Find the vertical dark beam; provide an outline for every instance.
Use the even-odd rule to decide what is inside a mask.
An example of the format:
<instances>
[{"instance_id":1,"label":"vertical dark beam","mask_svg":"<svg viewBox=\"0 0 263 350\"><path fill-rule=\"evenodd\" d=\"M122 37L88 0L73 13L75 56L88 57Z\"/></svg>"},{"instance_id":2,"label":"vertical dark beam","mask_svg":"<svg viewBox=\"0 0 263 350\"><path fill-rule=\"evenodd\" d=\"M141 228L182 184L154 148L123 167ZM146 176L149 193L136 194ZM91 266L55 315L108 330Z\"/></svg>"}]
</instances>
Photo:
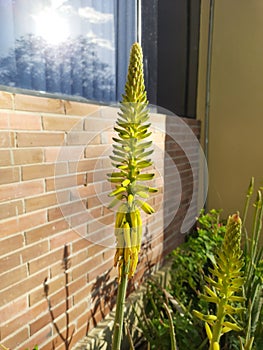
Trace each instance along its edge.
<instances>
[{"instance_id":1,"label":"vertical dark beam","mask_svg":"<svg viewBox=\"0 0 263 350\"><path fill-rule=\"evenodd\" d=\"M145 84L147 92L148 99L151 104L157 104L157 72L158 68L157 53L157 49L158 45L157 41L158 25L158 0L141 0L141 21L142 45L144 60L144 66Z\"/></svg>"},{"instance_id":2,"label":"vertical dark beam","mask_svg":"<svg viewBox=\"0 0 263 350\"><path fill-rule=\"evenodd\" d=\"M201 0L190 0L190 14L189 19L190 17L189 28L189 49L188 62L189 66L188 73L188 89L187 94L188 96L187 101L186 112L186 116L196 118L196 108L197 90L198 68L199 46L200 22L200 12Z\"/></svg>"},{"instance_id":3,"label":"vertical dark beam","mask_svg":"<svg viewBox=\"0 0 263 350\"><path fill-rule=\"evenodd\" d=\"M158 72L158 92L157 101L159 106L166 108L179 115L184 115L184 99L185 87L186 53L185 47L186 29L186 1L175 0L160 0L158 6Z\"/></svg>"},{"instance_id":4,"label":"vertical dark beam","mask_svg":"<svg viewBox=\"0 0 263 350\"><path fill-rule=\"evenodd\" d=\"M199 21L200 9L200 0L163 0L158 2L158 86L157 101L158 105L164 107L181 116L195 117L198 62Z\"/></svg>"}]
</instances>

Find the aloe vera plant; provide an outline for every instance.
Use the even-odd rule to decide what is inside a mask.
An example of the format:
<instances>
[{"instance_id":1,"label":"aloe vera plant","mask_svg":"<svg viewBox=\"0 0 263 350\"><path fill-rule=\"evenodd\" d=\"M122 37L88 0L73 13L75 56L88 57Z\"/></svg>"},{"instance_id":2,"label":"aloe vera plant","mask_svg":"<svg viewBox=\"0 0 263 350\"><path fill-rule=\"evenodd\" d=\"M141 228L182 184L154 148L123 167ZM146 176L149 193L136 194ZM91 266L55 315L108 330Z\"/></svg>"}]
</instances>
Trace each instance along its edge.
<instances>
[{"instance_id":1,"label":"aloe vera plant","mask_svg":"<svg viewBox=\"0 0 263 350\"><path fill-rule=\"evenodd\" d=\"M144 182L153 179L155 173L141 173L147 168L152 167L152 162L149 158L153 151L151 148L152 141L145 141L152 133L148 131L150 126L149 119L149 112L147 107L148 103L144 84L143 69L142 50L139 44L135 42L131 49L127 79L125 87L125 93L121 102L119 116L114 129L119 136L113 138L113 155L110 157L116 170L108 175L108 180L115 185L115 189L108 195L114 198L108 207L118 206L115 223L115 233L117 246L114 261L114 265L118 267L118 289L113 337L112 344L112 349L116 350L120 349L123 321L124 306L128 279L133 277L137 266L142 236L142 226L141 209L148 214L152 214L155 210L145 201L149 196L149 194L157 191L157 189L150 187Z\"/></svg>"},{"instance_id":2,"label":"aloe vera plant","mask_svg":"<svg viewBox=\"0 0 263 350\"><path fill-rule=\"evenodd\" d=\"M262 335L263 327L263 268L262 270L263 262L263 246L260 246L260 235L262 231L263 204L262 193L262 189L258 189L256 199L253 205L254 209L254 216L252 226L252 233L250 237L244 228L245 248L246 257L244 269L246 278L244 285L244 293L246 297L246 305L248 312L244 313L242 321L244 326L243 337L240 337L241 350L261 349L263 345ZM245 224L246 221L248 210L254 190L254 178L252 178L248 188L243 215L243 221Z\"/></svg>"},{"instance_id":3,"label":"aloe vera plant","mask_svg":"<svg viewBox=\"0 0 263 350\"><path fill-rule=\"evenodd\" d=\"M203 299L216 305L216 314L205 315L195 310L193 314L205 322L206 333L210 343L209 350L220 350L220 339L223 334L232 330L237 331L242 330L235 317L244 311L244 303L245 299L242 293L244 279L242 269L244 264L242 252L240 245L241 237L242 223L238 213L236 213L228 218L225 235L221 249L217 254L213 263L213 268L209 269L211 276L204 276L208 285L205 286L205 294L201 295Z\"/></svg>"}]
</instances>

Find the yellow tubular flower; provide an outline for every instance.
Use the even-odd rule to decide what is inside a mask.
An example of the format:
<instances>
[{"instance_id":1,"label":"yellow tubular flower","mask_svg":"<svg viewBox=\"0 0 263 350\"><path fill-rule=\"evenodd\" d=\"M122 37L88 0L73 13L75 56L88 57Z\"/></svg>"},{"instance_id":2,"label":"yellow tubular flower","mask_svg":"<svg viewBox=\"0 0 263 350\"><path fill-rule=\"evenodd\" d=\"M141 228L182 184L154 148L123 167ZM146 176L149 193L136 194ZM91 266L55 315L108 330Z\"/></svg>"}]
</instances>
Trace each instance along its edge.
<instances>
[{"instance_id":1,"label":"yellow tubular flower","mask_svg":"<svg viewBox=\"0 0 263 350\"><path fill-rule=\"evenodd\" d=\"M125 90L121 103L119 116L114 129L118 136L113 138L113 155L109 157L118 171L107 174L111 183L115 185L115 189L108 195L115 198L110 204L111 208L118 203L120 203L119 209L116 215L115 232L117 247L116 256L113 263L118 265L120 281L121 275L126 268L130 269L128 274L130 279L134 275L138 261L138 255L140 250L142 235L142 223L140 209L149 214L154 213L154 209L147 203L138 198L148 199L150 193L155 193L157 189L145 185L145 181L153 180L154 173L143 173L144 169L151 167L153 163L149 158L153 151L150 147L152 146L152 141L145 140L152 134L147 130L150 126L149 119L148 103L145 89L143 73L143 59L141 47L137 42L131 48L130 60ZM121 257L119 248L124 248L123 255L123 260ZM127 262L129 266L123 269L119 267Z\"/></svg>"}]
</instances>

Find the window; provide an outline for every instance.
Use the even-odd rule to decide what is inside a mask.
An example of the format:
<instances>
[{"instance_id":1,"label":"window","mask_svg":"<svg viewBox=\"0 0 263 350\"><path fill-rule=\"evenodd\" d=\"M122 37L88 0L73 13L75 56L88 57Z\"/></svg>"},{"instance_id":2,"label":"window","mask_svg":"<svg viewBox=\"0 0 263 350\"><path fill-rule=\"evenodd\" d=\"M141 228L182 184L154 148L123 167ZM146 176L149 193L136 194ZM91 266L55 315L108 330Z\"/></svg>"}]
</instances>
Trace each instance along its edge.
<instances>
[{"instance_id":1,"label":"window","mask_svg":"<svg viewBox=\"0 0 263 350\"><path fill-rule=\"evenodd\" d=\"M92 100L108 102L120 100L126 76L130 47L136 39L136 1L106 0L0 0L0 84L6 86L46 92L80 96Z\"/></svg>"},{"instance_id":2,"label":"window","mask_svg":"<svg viewBox=\"0 0 263 350\"><path fill-rule=\"evenodd\" d=\"M144 55L145 78L149 99L151 103L167 109L181 116L190 117L196 117L197 81L199 40L200 0L141 0L142 22L142 44Z\"/></svg>"}]
</instances>

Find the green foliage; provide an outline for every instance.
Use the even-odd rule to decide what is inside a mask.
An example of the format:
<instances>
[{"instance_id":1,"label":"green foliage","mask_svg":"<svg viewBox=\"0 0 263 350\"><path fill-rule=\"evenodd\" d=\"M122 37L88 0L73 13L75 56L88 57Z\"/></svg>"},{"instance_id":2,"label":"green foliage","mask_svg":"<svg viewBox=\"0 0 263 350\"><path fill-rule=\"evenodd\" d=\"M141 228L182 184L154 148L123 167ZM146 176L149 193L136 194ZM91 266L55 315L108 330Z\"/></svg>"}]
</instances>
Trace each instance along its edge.
<instances>
[{"instance_id":1,"label":"green foliage","mask_svg":"<svg viewBox=\"0 0 263 350\"><path fill-rule=\"evenodd\" d=\"M225 225L220 220L220 211L212 210L206 214L205 214L203 209L197 221L197 230L192 232L187 238L187 241L173 251L171 257L172 261L170 289L170 293L184 305L191 305L192 308L207 308L206 304L198 299L199 291L203 292L203 288L205 284L204 277L210 263L209 259L213 261L215 252L217 248L222 242L225 230Z\"/></svg>"},{"instance_id":2,"label":"green foliage","mask_svg":"<svg viewBox=\"0 0 263 350\"><path fill-rule=\"evenodd\" d=\"M260 244L260 239L262 231L263 204L262 197L262 187L257 193L256 199L253 205L254 210L253 217L252 227L248 230L245 225L251 202L252 197L254 190L254 178L252 178L248 188L243 214L243 231L242 229L244 244L244 263L242 271L236 271L235 278L242 272L244 277L237 280L240 287L236 286L235 292L242 290L242 296L245 301L243 309L240 305L242 298L235 298L237 305L233 308L228 308L231 312L230 317L232 324L236 324L236 320L239 319L240 325L236 327L232 325L232 329L239 331L239 343L236 335L232 333L226 335L223 342L226 349L233 350L241 349L242 350L261 350L263 346L263 271L262 267L263 263L263 248ZM230 256L234 250L233 247L229 251L230 242L228 241L222 248L221 253L219 253L219 260L225 250ZM207 279L210 285L214 285L209 276ZM239 233L236 237L232 237L231 240L239 239ZM240 266L237 261L234 267L238 269ZM232 257L228 259L228 263L232 261ZM217 270L213 272L217 275ZM221 330L224 331L224 325ZM216 289L215 286L212 292ZM205 327L208 329L208 325Z\"/></svg>"},{"instance_id":3,"label":"green foliage","mask_svg":"<svg viewBox=\"0 0 263 350\"><path fill-rule=\"evenodd\" d=\"M193 344L195 344L195 349L206 349L207 342L201 321L192 316L192 310L197 307L205 312L208 310L208 303L200 300L198 291L203 289L205 283L204 274L210 265L208 256L213 260L214 255L217 248L222 242L225 230L225 225L220 222L220 211L212 210L206 214L202 211L197 222L197 228L190 233L185 242L170 254L171 266L171 278L169 287L169 291L162 289L156 281L149 281L147 285L147 291L144 297L144 304L142 312L138 317L139 327L144 337L150 345L150 349L159 350L166 350L170 349L170 332L171 328L165 307L166 303L172 311L171 315L173 320L174 327L177 345L179 349L193 349Z\"/></svg>"},{"instance_id":4,"label":"green foliage","mask_svg":"<svg viewBox=\"0 0 263 350\"><path fill-rule=\"evenodd\" d=\"M244 330L241 336L241 349L248 350L254 349L259 350L263 349L263 336L262 338L263 330L263 248L260 244L260 237L262 230L263 204L262 201L262 188L257 193L256 199L253 205L254 209L254 215L252 227L248 232L244 229L245 248L244 246L245 254L245 262L244 271L246 278L244 286L244 294L246 297L246 307L248 311L242 315L243 327ZM243 216L245 222L247 215L248 209L250 205L252 196L254 191L254 179L252 178L248 189L246 199Z\"/></svg>"},{"instance_id":5,"label":"green foliage","mask_svg":"<svg viewBox=\"0 0 263 350\"><path fill-rule=\"evenodd\" d=\"M143 305L140 309L140 314L137 313L138 325L143 338L147 341L151 350L172 350L177 345L179 349L185 349L192 348L193 344L199 344L199 350L203 349L206 344L200 337L199 328L200 330L199 321L194 318L188 308L181 304L169 293L159 285L157 281L151 279L147 284L147 290L144 296Z\"/></svg>"},{"instance_id":6,"label":"green foliage","mask_svg":"<svg viewBox=\"0 0 263 350\"><path fill-rule=\"evenodd\" d=\"M170 331L168 319L164 308L165 302L173 310L172 314L178 349L193 349L198 350L207 349L207 333L212 340L214 328L217 328L216 334L221 334L220 343L222 350L263 350L263 248L260 244L263 211L262 188L257 193L257 197L253 205L254 210L252 228L247 231L245 225L254 189L254 179L252 179L248 189L243 214L243 226L244 254L242 259L240 244L240 218L236 216L232 217L226 234L226 224L220 220L220 211L212 210L206 214L202 210L197 222L197 229L190 233L185 243L173 251L170 257L172 262L170 287L169 292L162 290L156 282L150 282L144 301L145 310L140 317L140 327L145 337L150 345L150 349L170 349ZM197 309L199 318L193 316L193 309ZM214 349L219 349L219 342L215 340ZM232 330L238 331L239 338L236 332L226 332ZM205 320L206 326L202 327ZM217 313L221 310L221 316Z\"/></svg>"},{"instance_id":7,"label":"green foliage","mask_svg":"<svg viewBox=\"0 0 263 350\"><path fill-rule=\"evenodd\" d=\"M156 283L149 281L147 288L147 292L144 298L144 309L141 309L142 313L142 318L138 317L139 322L139 326L143 333L143 335L151 345L151 350L164 350L170 348L169 323L164 306L164 296L162 290Z\"/></svg>"}]
</instances>

